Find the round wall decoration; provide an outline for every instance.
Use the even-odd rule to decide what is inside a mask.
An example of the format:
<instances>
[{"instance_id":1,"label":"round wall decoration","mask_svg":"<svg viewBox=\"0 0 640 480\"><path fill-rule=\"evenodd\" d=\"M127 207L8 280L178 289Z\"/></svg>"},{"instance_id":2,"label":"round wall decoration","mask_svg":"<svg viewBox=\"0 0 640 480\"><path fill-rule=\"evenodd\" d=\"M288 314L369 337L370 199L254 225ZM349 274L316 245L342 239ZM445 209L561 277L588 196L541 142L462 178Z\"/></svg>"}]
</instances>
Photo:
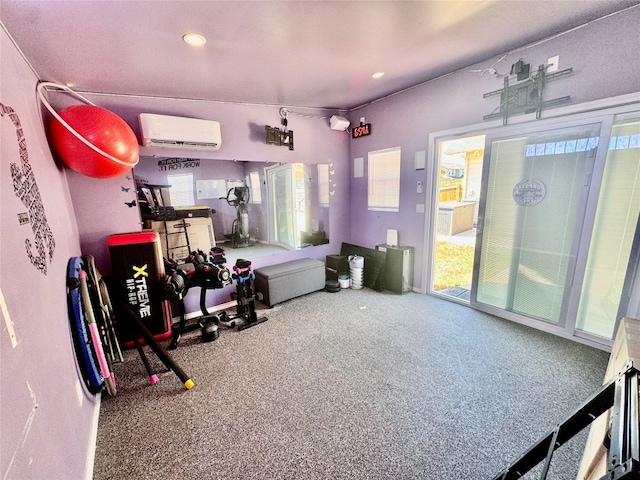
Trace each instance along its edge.
<instances>
[{"instance_id":1,"label":"round wall decoration","mask_svg":"<svg viewBox=\"0 0 640 480\"><path fill-rule=\"evenodd\" d=\"M515 202L521 206L534 206L540 203L545 198L546 192L546 187L542 181L535 179L526 179L517 183L513 189L512 195Z\"/></svg>"}]
</instances>

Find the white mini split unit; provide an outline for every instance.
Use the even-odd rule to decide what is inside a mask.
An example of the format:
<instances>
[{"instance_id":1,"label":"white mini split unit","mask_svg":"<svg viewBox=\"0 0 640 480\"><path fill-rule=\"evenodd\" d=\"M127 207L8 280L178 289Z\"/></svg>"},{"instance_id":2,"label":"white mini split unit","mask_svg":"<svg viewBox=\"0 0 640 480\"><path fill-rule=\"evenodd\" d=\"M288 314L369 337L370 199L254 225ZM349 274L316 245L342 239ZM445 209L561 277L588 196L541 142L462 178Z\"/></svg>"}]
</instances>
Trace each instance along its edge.
<instances>
[{"instance_id":1,"label":"white mini split unit","mask_svg":"<svg viewBox=\"0 0 640 480\"><path fill-rule=\"evenodd\" d=\"M142 142L142 146L155 147L178 148L196 150L219 151L221 144L220 122L215 121L164 115L141 113L139 119Z\"/></svg>"}]
</instances>

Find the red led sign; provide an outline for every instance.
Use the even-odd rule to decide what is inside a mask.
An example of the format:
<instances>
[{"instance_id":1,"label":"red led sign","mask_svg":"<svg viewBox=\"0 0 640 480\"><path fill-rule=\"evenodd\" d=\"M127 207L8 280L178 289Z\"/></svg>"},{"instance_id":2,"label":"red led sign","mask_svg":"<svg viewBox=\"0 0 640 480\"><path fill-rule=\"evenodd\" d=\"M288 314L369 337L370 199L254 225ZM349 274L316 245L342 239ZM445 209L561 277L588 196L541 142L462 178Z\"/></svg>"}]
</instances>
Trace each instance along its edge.
<instances>
[{"instance_id":1,"label":"red led sign","mask_svg":"<svg viewBox=\"0 0 640 480\"><path fill-rule=\"evenodd\" d=\"M361 125L353 127L352 132L352 138L357 138L369 135L371 134L371 124L369 123L367 124Z\"/></svg>"}]
</instances>

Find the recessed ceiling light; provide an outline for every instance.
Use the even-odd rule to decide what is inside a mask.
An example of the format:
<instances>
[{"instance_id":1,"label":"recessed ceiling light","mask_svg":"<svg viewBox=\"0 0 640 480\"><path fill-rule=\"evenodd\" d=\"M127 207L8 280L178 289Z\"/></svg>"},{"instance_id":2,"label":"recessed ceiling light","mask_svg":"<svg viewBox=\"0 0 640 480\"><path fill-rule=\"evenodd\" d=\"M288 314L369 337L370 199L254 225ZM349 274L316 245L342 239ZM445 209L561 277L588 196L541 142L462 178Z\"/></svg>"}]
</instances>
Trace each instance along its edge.
<instances>
[{"instance_id":1,"label":"recessed ceiling light","mask_svg":"<svg viewBox=\"0 0 640 480\"><path fill-rule=\"evenodd\" d=\"M203 36L198 34L193 33L189 33L187 34L186 34L182 37L185 42L190 45L195 46L201 46L205 44L207 39Z\"/></svg>"},{"instance_id":2,"label":"recessed ceiling light","mask_svg":"<svg viewBox=\"0 0 640 480\"><path fill-rule=\"evenodd\" d=\"M371 75L373 79L378 79L384 76L385 74L385 72L376 72Z\"/></svg>"}]
</instances>

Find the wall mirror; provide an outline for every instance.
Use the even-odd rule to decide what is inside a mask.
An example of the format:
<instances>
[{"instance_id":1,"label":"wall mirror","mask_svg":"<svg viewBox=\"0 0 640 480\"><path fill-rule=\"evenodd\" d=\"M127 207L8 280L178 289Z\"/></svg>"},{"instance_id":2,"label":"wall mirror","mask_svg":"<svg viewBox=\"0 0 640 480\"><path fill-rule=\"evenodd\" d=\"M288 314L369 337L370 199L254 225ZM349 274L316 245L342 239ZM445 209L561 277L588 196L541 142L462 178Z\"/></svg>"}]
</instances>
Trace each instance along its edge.
<instances>
[{"instance_id":1,"label":"wall mirror","mask_svg":"<svg viewBox=\"0 0 640 480\"><path fill-rule=\"evenodd\" d=\"M184 251L173 250L166 240L163 228L164 219L148 211L145 202L155 202L147 190L141 194L140 185L172 185L161 189L164 206L176 212L178 216L193 215L193 223L202 222L194 218L210 218L216 245L224 248L228 264L234 263L237 258L252 258L311 247L329 242L330 173L328 164L278 163L247 161L147 157L141 156L139 164L134 169L142 218L146 228L160 229L164 255L178 259L184 256ZM197 241L198 233L194 231L192 243Z\"/></svg>"}]
</instances>

